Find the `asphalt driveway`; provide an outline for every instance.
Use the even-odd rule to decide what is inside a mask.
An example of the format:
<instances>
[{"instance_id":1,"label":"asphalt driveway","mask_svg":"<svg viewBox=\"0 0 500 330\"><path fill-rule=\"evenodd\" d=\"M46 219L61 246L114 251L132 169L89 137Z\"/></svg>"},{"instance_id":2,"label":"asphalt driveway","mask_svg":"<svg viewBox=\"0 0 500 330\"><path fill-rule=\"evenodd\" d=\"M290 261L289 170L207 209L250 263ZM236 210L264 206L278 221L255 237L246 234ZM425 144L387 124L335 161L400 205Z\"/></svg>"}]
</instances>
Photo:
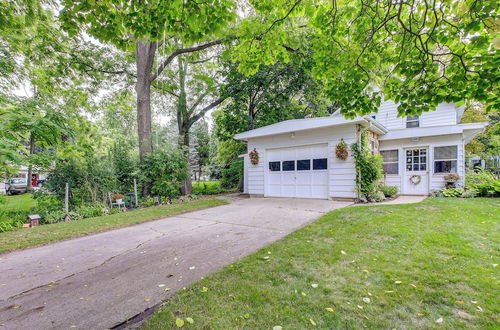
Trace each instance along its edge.
<instances>
[{"instance_id":1,"label":"asphalt driveway","mask_svg":"<svg viewBox=\"0 0 500 330\"><path fill-rule=\"evenodd\" d=\"M251 253L311 222L328 211L346 206L350 203L321 200L260 198L256 199L238 199L230 204L184 214L120 229L25 250L0 255L0 329L60 329L67 328L90 329L104 329L113 327L168 298L178 290L247 254Z\"/></svg>"}]
</instances>

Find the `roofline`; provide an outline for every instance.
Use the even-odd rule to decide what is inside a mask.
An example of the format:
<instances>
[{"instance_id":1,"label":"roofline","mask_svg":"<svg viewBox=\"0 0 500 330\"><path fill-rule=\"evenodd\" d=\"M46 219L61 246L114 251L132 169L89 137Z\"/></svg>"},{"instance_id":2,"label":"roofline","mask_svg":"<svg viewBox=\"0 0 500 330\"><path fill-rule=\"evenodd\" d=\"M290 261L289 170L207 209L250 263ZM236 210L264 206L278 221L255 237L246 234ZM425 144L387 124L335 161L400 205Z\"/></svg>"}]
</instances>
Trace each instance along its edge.
<instances>
[{"instance_id":1,"label":"roofline","mask_svg":"<svg viewBox=\"0 0 500 330\"><path fill-rule=\"evenodd\" d=\"M478 131L474 136L480 133L489 123L469 123L467 124L446 125L440 126L419 127L413 128L405 128L394 130L390 130L387 134L380 137L379 139L382 141L390 140L403 139L417 137L435 136L457 134L462 134L468 130L476 130Z\"/></svg>"},{"instance_id":2,"label":"roofline","mask_svg":"<svg viewBox=\"0 0 500 330\"><path fill-rule=\"evenodd\" d=\"M367 119L362 117L358 117L352 120L347 120L341 117L346 121L342 122L320 125L314 127L296 128L292 129L292 128L281 131L264 133L259 135L249 136L251 132L258 132L258 131L268 127L284 123L298 122L301 121L325 119L323 120L332 119L332 115L327 117L319 117L300 119L296 119L288 120L277 123L248 131L243 132L235 135L234 139L238 140L247 141L252 138L256 138L275 135L284 134L292 132L297 132L329 127L336 126L352 124L363 122L367 122Z\"/></svg>"}]
</instances>

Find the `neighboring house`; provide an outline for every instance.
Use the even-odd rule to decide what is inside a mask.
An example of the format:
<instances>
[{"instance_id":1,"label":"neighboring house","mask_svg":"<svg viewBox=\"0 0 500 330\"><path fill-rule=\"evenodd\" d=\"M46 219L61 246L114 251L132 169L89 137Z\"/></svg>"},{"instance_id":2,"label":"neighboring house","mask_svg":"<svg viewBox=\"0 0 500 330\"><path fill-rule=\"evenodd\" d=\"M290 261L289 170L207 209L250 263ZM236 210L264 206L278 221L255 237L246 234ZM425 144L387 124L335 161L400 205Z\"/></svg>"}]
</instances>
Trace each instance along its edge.
<instances>
[{"instance_id":1,"label":"neighboring house","mask_svg":"<svg viewBox=\"0 0 500 330\"><path fill-rule=\"evenodd\" d=\"M397 104L389 101L382 104L378 113L349 120L338 113L328 117L289 120L241 133L236 135L235 139L246 141L249 152L255 149L259 155L259 164L252 165L248 154L242 155L244 159L244 191L252 195L262 196L337 199L353 199L357 197L355 180L356 176L354 159L350 153L348 160L340 160L335 155L336 145L343 140L350 145L358 140L362 131L369 131L370 145L374 153L380 153L384 159L385 184L397 186L401 194L412 195L428 195L430 191L444 187L444 176L449 173L458 173L461 179L459 183L462 186L465 173L464 145L483 130L488 123L459 124L464 109L453 104L440 104L435 111L424 112L421 116L397 117Z\"/></svg>"}]
</instances>

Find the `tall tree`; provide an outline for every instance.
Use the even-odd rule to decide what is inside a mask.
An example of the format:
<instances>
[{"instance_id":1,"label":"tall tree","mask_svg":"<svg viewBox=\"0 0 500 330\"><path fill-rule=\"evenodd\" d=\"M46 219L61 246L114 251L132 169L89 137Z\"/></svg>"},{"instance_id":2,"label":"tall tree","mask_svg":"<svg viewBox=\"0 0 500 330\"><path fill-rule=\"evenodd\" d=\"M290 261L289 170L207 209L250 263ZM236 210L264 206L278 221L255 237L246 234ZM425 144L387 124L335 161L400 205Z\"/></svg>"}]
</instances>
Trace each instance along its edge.
<instances>
[{"instance_id":1,"label":"tall tree","mask_svg":"<svg viewBox=\"0 0 500 330\"><path fill-rule=\"evenodd\" d=\"M151 85L171 63L178 55L200 51L222 43L225 36L222 30L234 17L232 0L211 0L202 2L177 0L169 1L119 1L107 0L98 2L83 0L76 1L70 0L64 0L61 15L63 26L69 33L75 35L82 27L88 33L102 41L111 43L123 50L134 52L136 67L136 77L135 89L137 96L137 116L140 159L144 159L146 154L152 151L151 129ZM168 55L161 58L157 58L159 47ZM186 46L178 47L177 41Z\"/></svg>"},{"instance_id":2,"label":"tall tree","mask_svg":"<svg viewBox=\"0 0 500 330\"><path fill-rule=\"evenodd\" d=\"M220 69L214 59L208 53L201 57L196 54L197 56L178 55L177 60L177 66L173 66L165 77L165 81L159 81L157 92L166 92L173 100L171 109L177 121L178 133L178 145L182 149L187 162L191 163L191 128L209 112L215 108L228 98L229 93L220 93L219 82L220 78L219 73ZM183 194L188 194L192 191L191 179L189 175L182 188Z\"/></svg>"}]
</instances>

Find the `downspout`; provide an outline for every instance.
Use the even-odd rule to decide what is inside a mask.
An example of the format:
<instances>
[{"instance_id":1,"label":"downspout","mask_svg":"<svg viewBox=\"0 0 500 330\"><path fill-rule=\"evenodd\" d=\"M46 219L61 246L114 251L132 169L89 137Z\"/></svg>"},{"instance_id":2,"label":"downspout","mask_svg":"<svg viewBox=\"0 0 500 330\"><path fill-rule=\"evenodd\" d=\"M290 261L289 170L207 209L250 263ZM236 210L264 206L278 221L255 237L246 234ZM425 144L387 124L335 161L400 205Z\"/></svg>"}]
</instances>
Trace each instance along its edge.
<instances>
[{"instance_id":1,"label":"downspout","mask_svg":"<svg viewBox=\"0 0 500 330\"><path fill-rule=\"evenodd\" d=\"M362 147L361 144L361 140L362 134L371 128L372 122L370 121L368 121L368 126L364 128L361 128L361 125L358 125L358 139L357 143L358 147L358 152L361 152L360 148ZM359 202L360 198L360 184L358 183L357 186L357 199ZM360 172L358 173L357 173L359 180L357 181L359 182L361 178L361 172Z\"/></svg>"}]
</instances>

